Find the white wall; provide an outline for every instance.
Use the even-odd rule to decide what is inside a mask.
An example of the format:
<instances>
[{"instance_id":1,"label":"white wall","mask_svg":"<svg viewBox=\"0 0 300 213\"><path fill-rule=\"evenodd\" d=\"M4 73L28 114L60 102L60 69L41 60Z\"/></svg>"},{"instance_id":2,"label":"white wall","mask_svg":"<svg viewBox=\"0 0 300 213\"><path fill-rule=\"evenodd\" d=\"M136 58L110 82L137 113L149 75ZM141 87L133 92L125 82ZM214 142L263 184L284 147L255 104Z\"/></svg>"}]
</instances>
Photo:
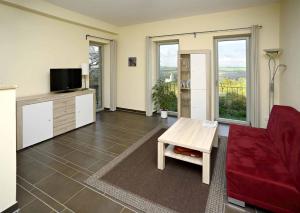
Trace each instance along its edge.
<instances>
[{"instance_id":1,"label":"white wall","mask_svg":"<svg viewBox=\"0 0 300 213\"><path fill-rule=\"evenodd\" d=\"M300 25L299 27L300 19L300 0L283 0L281 3L281 12L280 45L283 50L283 53L280 59L281 63L286 64L288 69L280 75L280 103L284 105L288 105L300 110L300 61Z\"/></svg>"},{"instance_id":2,"label":"white wall","mask_svg":"<svg viewBox=\"0 0 300 213\"><path fill-rule=\"evenodd\" d=\"M0 212L4 211L12 206L16 203L16 107L15 103L16 97L16 93L14 89L6 90L1 90L1 84L0 87L0 132L1 138L0 145L1 143L0 156L0 166L1 170L0 181Z\"/></svg>"},{"instance_id":3,"label":"white wall","mask_svg":"<svg viewBox=\"0 0 300 213\"><path fill-rule=\"evenodd\" d=\"M145 45L145 37L153 35L167 34L189 32L210 30L247 27L256 24L264 26L260 31L260 46L259 57L260 61L261 95L261 125L265 127L268 116L268 77L267 61L264 56L263 49L270 48L279 48L279 4L272 4L270 5L243 9L198 16L175 19L123 27L119 28L118 61L118 86L117 101L118 107L122 107L139 110L145 110L145 80L146 76ZM225 33L206 34L198 35L196 39L192 36L169 37L163 39L179 39L181 50L200 49L208 49L213 50L213 36L220 35L224 35ZM128 67L127 62L129 56L137 56L137 67ZM231 32L235 34L242 32Z\"/></svg>"},{"instance_id":4,"label":"white wall","mask_svg":"<svg viewBox=\"0 0 300 213\"><path fill-rule=\"evenodd\" d=\"M55 68L80 67L80 63L88 63L88 50L89 42L85 38L86 34L109 38L116 38L116 36L108 33L60 20L30 11L14 7L4 4L0 4L0 30L1 28L0 51L1 66L0 73L0 83L11 84L18 84L17 96L24 96L47 93L50 87L49 82L49 68ZM104 76L109 77L109 48L107 44L105 48L107 54L104 59L106 64ZM106 80L104 86L104 101L109 101L109 81ZM104 102L105 106L109 106L109 103ZM95 39L99 42L106 42Z\"/></svg>"}]
</instances>

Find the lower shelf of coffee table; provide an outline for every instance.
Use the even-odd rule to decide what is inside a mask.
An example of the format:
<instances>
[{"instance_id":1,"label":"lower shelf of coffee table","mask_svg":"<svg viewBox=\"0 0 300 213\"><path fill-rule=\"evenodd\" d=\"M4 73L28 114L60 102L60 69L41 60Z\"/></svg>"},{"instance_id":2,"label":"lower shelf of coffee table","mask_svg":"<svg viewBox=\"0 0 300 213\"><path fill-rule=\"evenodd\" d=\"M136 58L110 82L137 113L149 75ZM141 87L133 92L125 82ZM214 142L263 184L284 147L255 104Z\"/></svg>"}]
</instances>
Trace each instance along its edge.
<instances>
[{"instance_id":1,"label":"lower shelf of coffee table","mask_svg":"<svg viewBox=\"0 0 300 213\"><path fill-rule=\"evenodd\" d=\"M168 145L166 149L165 148L165 152L164 155L168 157L184 161L195 164L199 165L203 165L203 159L201 158L194 157L178 154L173 151L174 150L174 146L172 145Z\"/></svg>"}]
</instances>

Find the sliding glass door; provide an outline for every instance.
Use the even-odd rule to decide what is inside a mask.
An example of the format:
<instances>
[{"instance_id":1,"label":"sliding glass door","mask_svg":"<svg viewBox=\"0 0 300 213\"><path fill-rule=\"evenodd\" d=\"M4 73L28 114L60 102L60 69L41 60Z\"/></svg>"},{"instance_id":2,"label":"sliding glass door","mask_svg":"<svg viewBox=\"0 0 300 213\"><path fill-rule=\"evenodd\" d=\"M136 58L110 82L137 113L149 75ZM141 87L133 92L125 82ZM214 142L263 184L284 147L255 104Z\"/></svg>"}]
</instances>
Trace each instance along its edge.
<instances>
[{"instance_id":1,"label":"sliding glass door","mask_svg":"<svg viewBox=\"0 0 300 213\"><path fill-rule=\"evenodd\" d=\"M178 42L164 42L162 43L158 43L157 54L158 60L157 73L158 79L162 80L166 83L167 83L170 89L175 92L175 93L177 97L178 91L177 77L178 75L178 52L179 46ZM175 103L170 104L174 107L171 109L168 110L170 111L177 112L177 98L171 101Z\"/></svg>"},{"instance_id":2,"label":"sliding glass door","mask_svg":"<svg viewBox=\"0 0 300 213\"><path fill-rule=\"evenodd\" d=\"M232 38L215 39L216 61L216 77L217 81L216 96L216 115L219 121L228 122L232 122L241 123L250 121L249 120L249 60L249 37L236 37Z\"/></svg>"},{"instance_id":3,"label":"sliding glass door","mask_svg":"<svg viewBox=\"0 0 300 213\"><path fill-rule=\"evenodd\" d=\"M90 43L89 50L89 87L95 89L96 91L96 109L98 110L102 110L103 108L103 100L102 102L103 92L103 49L104 49L102 45L93 43Z\"/></svg>"}]
</instances>

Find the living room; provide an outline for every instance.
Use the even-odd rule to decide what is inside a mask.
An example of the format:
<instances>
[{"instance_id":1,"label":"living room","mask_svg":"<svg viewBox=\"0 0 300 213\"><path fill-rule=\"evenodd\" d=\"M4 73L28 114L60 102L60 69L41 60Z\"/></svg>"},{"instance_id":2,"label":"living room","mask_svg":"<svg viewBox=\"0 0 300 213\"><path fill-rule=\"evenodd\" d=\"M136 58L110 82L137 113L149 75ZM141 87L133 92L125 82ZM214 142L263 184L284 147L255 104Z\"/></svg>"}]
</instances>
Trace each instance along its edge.
<instances>
[{"instance_id":1,"label":"living room","mask_svg":"<svg viewBox=\"0 0 300 213\"><path fill-rule=\"evenodd\" d=\"M0 212L238 212L300 212L299 166L300 152L299 118L300 102L298 92L300 88L299 57L299 26L300 2L296 0L262 0L170 1L146 1L128 0L116 3L111 1L0 0L1 54L2 66L0 81L0 133L4 137L1 141L0 167L4 173L0 178Z\"/></svg>"}]
</instances>

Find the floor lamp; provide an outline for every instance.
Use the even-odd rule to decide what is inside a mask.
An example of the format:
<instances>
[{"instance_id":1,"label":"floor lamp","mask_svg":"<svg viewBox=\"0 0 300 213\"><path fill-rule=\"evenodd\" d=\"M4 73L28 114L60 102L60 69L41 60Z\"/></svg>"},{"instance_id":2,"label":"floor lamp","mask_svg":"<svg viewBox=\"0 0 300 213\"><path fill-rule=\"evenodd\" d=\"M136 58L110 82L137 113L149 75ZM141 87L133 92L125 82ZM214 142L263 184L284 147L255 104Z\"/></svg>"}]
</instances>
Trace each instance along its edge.
<instances>
[{"instance_id":1,"label":"floor lamp","mask_svg":"<svg viewBox=\"0 0 300 213\"><path fill-rule=\"evenodd\" d=\"M86 84L87 86L86 77L87 76L89 75L89 64L83 63L82 65L81 63L82 75L84 78L84 88L87 89L87 88Z\"/></svg>"},{"instance_id":2,"label":"floor lamp","mask_svg":"<svg viewBox=\"0 0 300 213\"><path fill-rule=\"evenodd\" d=\"M269 90L269 112L271 112L271 110L274 104L274 96L275 90L274 92L275 86L275 78L278 71L285 71L287 68L287 66L283 64L279 64L277 65L276 59L278 59L281 53L281 50L279 49L266 49L264 50L267 57L269 58L268 65L270 77Z\"/></svg>"}]
</instances>

